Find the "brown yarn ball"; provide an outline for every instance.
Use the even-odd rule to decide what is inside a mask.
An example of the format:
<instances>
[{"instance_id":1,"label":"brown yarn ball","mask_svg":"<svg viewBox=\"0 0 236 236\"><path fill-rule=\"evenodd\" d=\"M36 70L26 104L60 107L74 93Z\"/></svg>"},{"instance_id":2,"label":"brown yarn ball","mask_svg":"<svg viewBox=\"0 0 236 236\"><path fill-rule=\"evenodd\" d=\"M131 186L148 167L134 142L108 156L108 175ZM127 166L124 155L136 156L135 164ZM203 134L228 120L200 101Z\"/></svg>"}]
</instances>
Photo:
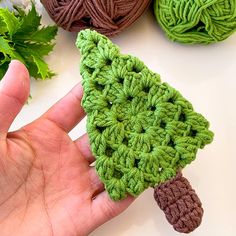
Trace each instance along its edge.
<instances>
[{"instance_id":1,"label":"brown yarn ball","mask_svg":"<svg viewBox=\"0 0 236 236\"><path fill-rule=\"evenodd\" d=\"M52 19L54 20L56 24L66 30L74 32L78 32L84 29L88 28L93 29L105 35L110 36L118 33L129 26L139 18L148 6L151 0L41 0L42 3Z\"/></svg>"},{"instance_id":2,"label":"brown yarn ball","mask_svg":"<svg viewBox=\"0 0 236 236\"><path fill-rule=\"evenodd\" d=\"M187 179L183 177L181 173L178 173L176 177L156 187L154 191L154 197L156 201L159 206L164 212L168 221L173 226L176 231L183 233L189 233L198 227L201 223L203 214L203 210L201 202L196 193L192 187Z\"/></svg>"}]
</instances>

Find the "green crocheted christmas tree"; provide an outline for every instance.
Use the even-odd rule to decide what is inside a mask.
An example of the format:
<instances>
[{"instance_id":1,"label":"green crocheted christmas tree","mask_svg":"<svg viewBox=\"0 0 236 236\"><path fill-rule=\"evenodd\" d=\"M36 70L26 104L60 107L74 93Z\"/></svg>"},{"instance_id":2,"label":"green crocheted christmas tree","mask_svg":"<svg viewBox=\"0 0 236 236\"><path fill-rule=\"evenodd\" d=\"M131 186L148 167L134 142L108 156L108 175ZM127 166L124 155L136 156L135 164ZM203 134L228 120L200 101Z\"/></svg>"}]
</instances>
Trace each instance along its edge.
<instances>
[{"instance_id":1,"label":"green crocheted christmas tree","mask_svg":"<svg viewBox=\"0 0 236 236\"><path fill-rule=\"evenodd\" d=\"M191 104L176 90L166 83L161 82L160 76L150 70L136 57L121 54L118 48L106 37L94 31L85 30L80 32L76 43L82 54L81 63L81 74L83 78L84 94L82 104L87 114L87 129L93 154L96 158L96 170L104 184L107 191L113 200L119 200L125 198L128 193L136 197L147 188L156 186L174 177L178 171L194 160L198 149L211 142L214 134L208 129L209 123L202 115L195 112Z\"/></svg>"}]
</instances>

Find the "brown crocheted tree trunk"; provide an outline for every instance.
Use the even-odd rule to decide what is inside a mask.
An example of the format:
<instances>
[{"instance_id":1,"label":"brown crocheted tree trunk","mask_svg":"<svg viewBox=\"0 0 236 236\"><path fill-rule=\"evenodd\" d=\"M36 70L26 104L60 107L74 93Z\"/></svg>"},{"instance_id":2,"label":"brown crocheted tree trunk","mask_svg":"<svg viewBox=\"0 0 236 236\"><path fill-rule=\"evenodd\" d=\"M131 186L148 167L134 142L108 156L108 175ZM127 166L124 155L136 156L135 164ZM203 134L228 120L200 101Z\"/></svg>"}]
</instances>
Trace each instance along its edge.
<instances>
[{"instance_id":1,"label":"brown crocheted tree trunk","mask_svg":"<svg viewBox=\"0 0 236 236\"><path fill-rule=\"evenodd\" d=\"M176 231L183 233L190 233L199 226L202 220L203 212L202 204L196 193L192 188L188 180L181 175L179 172L175 178L164 183L155 188L154 193L154 197L156 201L159 206L164 212L168 221L173 226Z\"/></svg>"}]
</instances>

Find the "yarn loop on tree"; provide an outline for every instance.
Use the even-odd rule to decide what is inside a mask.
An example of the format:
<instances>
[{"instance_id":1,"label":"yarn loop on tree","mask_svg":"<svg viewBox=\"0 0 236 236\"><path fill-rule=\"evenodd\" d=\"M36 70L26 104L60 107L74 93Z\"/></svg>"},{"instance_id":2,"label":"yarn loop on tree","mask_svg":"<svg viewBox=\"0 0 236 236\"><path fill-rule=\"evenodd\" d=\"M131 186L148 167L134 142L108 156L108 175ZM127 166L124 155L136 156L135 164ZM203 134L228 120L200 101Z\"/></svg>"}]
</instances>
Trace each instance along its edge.
<instances>
[{"instance_id":1,"label":"yarn loop on tree","mask_svg":"<svg viewBox=\"0 0 236 236\"><path fill-rule=\"evenodd\" d=\"M50 16L56 23L56 24L69 31L79 32L80 30L88 28L94 29L99 32L108 36L110 36L118 33L129 26L138 19L148 6L151 0L71 0L40 0L46 9Z\"/></svg>"},{"instance_id":2,"label":"yarn loop on tree","mask_svg":"<svg viewBox=\"0 0 236 236\"><path fill-rule=\"evenodd\" d=\"M220 41L224 40L230 36L236 29L236 0L155 0L154 9L155 14L159 23L170 39L174 41L178 41L184 43L211 43Z\"/></svg>"}]
</instances>

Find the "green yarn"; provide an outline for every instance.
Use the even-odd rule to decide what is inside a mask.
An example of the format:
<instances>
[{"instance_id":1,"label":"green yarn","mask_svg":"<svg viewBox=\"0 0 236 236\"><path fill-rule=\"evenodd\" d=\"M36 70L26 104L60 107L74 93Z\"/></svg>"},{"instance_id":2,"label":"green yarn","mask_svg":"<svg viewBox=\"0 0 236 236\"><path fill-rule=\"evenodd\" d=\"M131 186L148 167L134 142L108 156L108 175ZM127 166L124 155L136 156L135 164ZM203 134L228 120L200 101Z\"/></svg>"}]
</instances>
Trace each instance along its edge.
<instances>
[{"instance_id":1,"label":"green yarn","mask_svg":"<svg viewBox=\"0 0 236 236\"><path fill-rule=\"evenodd\" d=\"M212 43L224 40L234 33L236 29L236 0L155 0L154 7L154 11L158 21L161 26L171 40L176 41L183 43L188 43L192 44L199 43L203 43L205 44Z\"/></svg>"},{"instance_id":2,"label":"green yarn","mask_svg":"<svg viewBox=\"0 0 236 236\"><path fill-rule=\"evenodd\" d=\"M203 116L193 111L192 105L177 91L166 83L162 83L159 75L148 69L138 58L128 55L122 55L117 47L108 38L90 30L85 30L80 32L76 43L82 54L81 63L81 73L83 80L84 95L81 103L87 114L87 129L93 154L96 158L96 169L110 196L113 200L123 199L128 193L136 197L147 188L155 186L175 176L177 171L185 166L195 159L198 148L202 148L213 140L213 133L208 130L209 123Z\"/></svg>"}]
</instances>

